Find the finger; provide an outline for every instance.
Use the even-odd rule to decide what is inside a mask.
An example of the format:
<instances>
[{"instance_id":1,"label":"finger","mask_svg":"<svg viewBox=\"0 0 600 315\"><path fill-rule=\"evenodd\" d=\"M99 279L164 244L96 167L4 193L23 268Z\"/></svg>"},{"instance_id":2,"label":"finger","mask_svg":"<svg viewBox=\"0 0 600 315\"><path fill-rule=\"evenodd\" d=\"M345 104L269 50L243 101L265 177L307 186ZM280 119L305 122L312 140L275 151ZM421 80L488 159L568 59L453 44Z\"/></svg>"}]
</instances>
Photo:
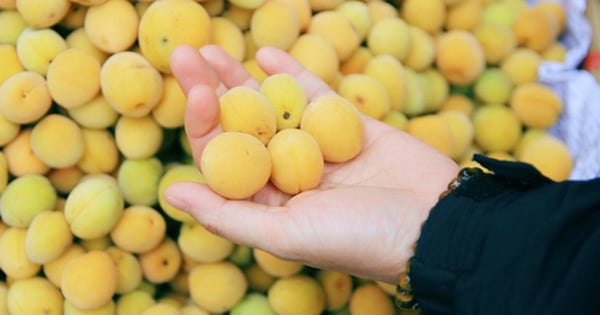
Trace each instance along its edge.
<instances>
[{"instance_id":1,"label":"finger","mask_svg":"<svg viewBox=\"0 0 600 315\"><path fill-rule=\"evenodd\" d=\"M168 187L164 194L165 199L175 207L189 213L208 230L215 234L242 245L259 248L269 251L279 252L284 246L286 231L290 230L285 226L289 221L285 219L286 211L272 211L275 209L264 205L247 201L227 200L213 192L207 185L187 182L173 184Z\"/></svg>"},{"instance_id":2,"label":"finger","mask_svg":"<svg viewBox=\"0 0 600 315\"><path fill-rule=\"evenodd\" d=\"M184 123L186 134L187 134L196 164L200 166L199 162L203 149L209 141L222 131L221 125L219 123L219 100L214 89L209 86L203 85L196 85L190 89L187 98L186 111L184 117Z\"/></svg>"},{"instance_id":3,"label":"finger","mask_svg":"<svg viewBox=\"0 0 600 315\"><path fill-rule=\"evenodd\" d=\"M215 89L219 86L219 79L218 77L209 64L199 53L197 49L189 45L181 45L174 49L170 57L170 62L173 74L184 92L187 95L192 88L197 85L207 85Z\"/></svg>"},{"instance_id":4,"label":"finger","mask_svg":"<svg viewBox=\"0 0 600 315\"><path fill-rule=\"evenodd\" d=\"M249 73L240 62L236 60L220 47L215 45L206 45L200 49L200 53L211 66L222 83L228 88L230 88L241 85L250 87L258 90L259 84Z\"/></svg>"},{"instance_id":5,"label":"finger","mask_svg":"<svg viewBox=\"0 0 600 315\"><path fill-rule=\"evenodd\" d=\"M296 78L304 88L309 99L313 99L319 96L331 93L334 91L323 81L316 75L307 69L294 58L285 51L272 47L263 47L258 50L256 54L256 60L264 71L270 75L278 73L288 73Z\"/></svg>"}]
</instances>

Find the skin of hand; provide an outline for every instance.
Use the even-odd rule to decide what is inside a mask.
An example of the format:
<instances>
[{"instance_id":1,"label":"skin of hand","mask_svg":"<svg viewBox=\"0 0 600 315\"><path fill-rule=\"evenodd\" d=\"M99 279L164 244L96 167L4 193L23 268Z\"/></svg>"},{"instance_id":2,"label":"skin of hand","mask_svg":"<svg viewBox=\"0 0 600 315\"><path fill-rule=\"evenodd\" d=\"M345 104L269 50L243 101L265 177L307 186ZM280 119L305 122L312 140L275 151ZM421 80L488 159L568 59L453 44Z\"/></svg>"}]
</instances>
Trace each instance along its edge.
<instances>
[{"instance_id":1,"label":"skin of hand","mask_svg":"<svg viewBox=\"0 0 600 315\"><path fill-rule=\"evenodd\" d=\"M351 161L336 164L326 163L320 188L289 196L269 184L248 200L227 200L215 193L206 184L190 183L178 183L170 185L163 196L170 204L189 213L211 232L240 244L265 250L283 259L298 261L316 268L336 270L363 278L395 283L410 257L414 254L413 246L420 234L421 226L447 185L457 174L458 166L451 159L415 138L384 123L363 115L366 142L361 153ZM219 122L219 96L232 87L243 85L258 89L259 83L251 77L242 65L217 46L207 45L198 50L184 45L174 49L170 59L173 73L187 97L185 126L195 162L198 167L203 149L209 140L222 131ZM267 74L289 73L299 80L310 99L335 91L285 52L275 48L265 47L258 50L255 59Z\"/></svg>"}]
</instances>

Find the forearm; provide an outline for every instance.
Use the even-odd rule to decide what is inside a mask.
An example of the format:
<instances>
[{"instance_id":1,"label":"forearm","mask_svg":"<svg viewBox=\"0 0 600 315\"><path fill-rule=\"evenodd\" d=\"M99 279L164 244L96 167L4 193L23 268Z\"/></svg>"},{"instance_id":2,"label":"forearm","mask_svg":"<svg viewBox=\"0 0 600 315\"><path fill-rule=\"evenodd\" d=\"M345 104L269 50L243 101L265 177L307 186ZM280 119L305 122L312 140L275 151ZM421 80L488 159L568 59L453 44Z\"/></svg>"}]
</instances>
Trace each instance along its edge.
<instances>
[{"instance_id":1,"label":"forearm","mask_svg":"<svg viewBox=\"0 0 600 315\"><path fill-rule=\"evenodd\" d=\"M515 169L500 168L497 172L505 176L483 176L457 189L433 208L422 230L415 255L411 260L410 277L416 298L422 309L434 314L550 314L559 313L588 314L593 310L598 313L599 304L595 287L600 279L600 272L597 267L600 263L600 200L597 193L600 189L600 180L581 182L551 183L516 165Z\"/></svg>"}]
</instances>

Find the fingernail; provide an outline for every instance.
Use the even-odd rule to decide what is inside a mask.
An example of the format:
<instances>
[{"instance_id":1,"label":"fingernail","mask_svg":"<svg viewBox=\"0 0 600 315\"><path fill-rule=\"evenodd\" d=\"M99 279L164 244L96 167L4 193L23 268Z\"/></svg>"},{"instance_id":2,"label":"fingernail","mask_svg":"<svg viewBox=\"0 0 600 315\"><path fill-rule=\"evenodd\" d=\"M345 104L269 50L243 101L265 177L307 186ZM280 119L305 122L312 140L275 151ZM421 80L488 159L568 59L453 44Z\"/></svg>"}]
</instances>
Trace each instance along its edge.
<instances>
[{"instance_id":1,"label":"fingernail","mask_svg":"<svg viewBox=\"0 0 600 315\"><path fill-rule=\"evenodd\" d=\"M185 211L187 212L189 209L189 205L186 201L179 198L178 196L171 193L166 192L164 195L165 201L171 205L172 206L180 210Z\"/></svg>"}]
</instances>

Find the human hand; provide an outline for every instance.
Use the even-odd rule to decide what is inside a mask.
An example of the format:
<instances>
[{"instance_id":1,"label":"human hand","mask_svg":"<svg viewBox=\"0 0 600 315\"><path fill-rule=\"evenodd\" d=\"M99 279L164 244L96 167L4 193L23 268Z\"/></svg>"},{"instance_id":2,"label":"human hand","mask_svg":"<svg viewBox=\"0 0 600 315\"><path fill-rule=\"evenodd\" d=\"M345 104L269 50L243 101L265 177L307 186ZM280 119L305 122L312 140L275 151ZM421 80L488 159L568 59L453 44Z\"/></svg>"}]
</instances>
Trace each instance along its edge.
<instances>
[{"instance_id":1,"label":"human hand","mask_svg":"<svg viewBox=\"0 0 600 315\"><path fill-rule=\"evenodd\" d=\"M228 200L215 193L206 184L190 183L172 184L165 193L165 199L174 206L189 213L210 231L236 243L265 250L283 259L298 261L314 267L342 271L359 277L394 283L413 252L412 246L419 236L421 227L438 197L458 171L457 165L449 158L415 138L384 123L363 115L365 142L362 152L352 160L344 163L326 163L321 184L318 188L291 196L283 193L270 184L247 200ZM180 46L171 54L171 64L174 75L187 96L185 127L197 167L204 147L214 136L220 133L218 97L232 87L243 85L258 89L259 83L251 77L242 65L216 46L205 46L199 51L189 46ZM309 100L334 91L285 52L274 48L261 48L256 55L256 60L267 74L288 73L294 76L306 90Z\"/></svg>"}]
</instances>

